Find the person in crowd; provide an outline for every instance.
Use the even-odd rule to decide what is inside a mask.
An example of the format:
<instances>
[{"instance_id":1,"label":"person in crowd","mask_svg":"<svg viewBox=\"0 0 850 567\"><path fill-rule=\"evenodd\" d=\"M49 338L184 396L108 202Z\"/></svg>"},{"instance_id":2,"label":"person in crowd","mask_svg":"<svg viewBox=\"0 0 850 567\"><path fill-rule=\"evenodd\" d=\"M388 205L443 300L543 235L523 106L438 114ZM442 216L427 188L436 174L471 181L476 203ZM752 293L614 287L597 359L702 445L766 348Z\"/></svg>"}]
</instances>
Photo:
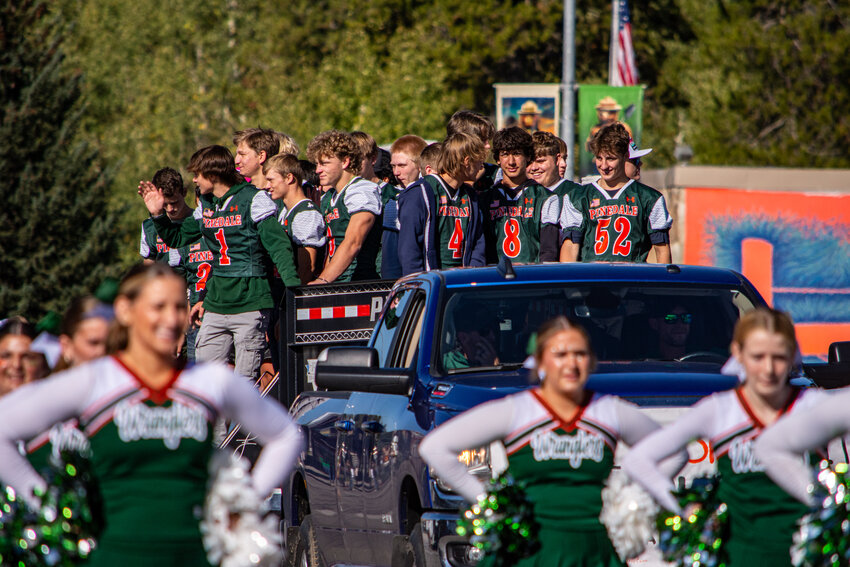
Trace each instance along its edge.
<instances>
[{"instance_id":1,"label":"person in crowd","mask_svg":"<svg viewBox=\"0 0 850 567\"><path fill-rule=\"evenodd\" d=\"M280 206L278 220L292 241L296 254L296 268L302 284L306 284L314 279L321 268L322 257L320 253L325 245L327 228L324 219L316 206L304 193L302 186L304 176L297 158L289 154L279 154L266 161L263 167L264 175L267 180L269 194Z\"/></svg>"},{"instance_id":2,"label":"person in crowd","mask_svg":"<svg viewBox=\"0 0 850 567\"><path fill-rule=\"evenodd\" d=\"M662 507L674 512L681 512L670 478L659 469L658 463L695 440L706 439L716 459L719 478L719 499L727 505L730 532L725 544L731 566L791 566L790 548L797 521L807 510L767 477L763 465L754 453L754 443L783 414L795 414L817 404L825 394L815 389L803 390L790 384L789 377L797 350L797 341L793 323L786 313L766 308L758 308L743 315L736 324L731 347L732 355L744 370L743 383L737 388L708 396L673 423L643 440L623 460L624 469L634 481L643 486Z\"/></svg>"},{"instance_id":3,"label":"person in crowd","mask_svg":"<svg viewBox=\"0 0 850 567\"><path fill-rule=\"evenodd\" d=\"M515 262L532 263L558 260L560 244L559 237L560 200L558 196L528 176L527 168L534 158L534 147L532 135L516 125L497 131L492 147L504 177L487 193L484 212L485 222L485 233L488 240L488 263L496 263L503 257Z\"/></svg>"},{"instance_id":4,"label":"person in crowd","mask_svg":"<svg viewBox=\"0 0 850 567\"><path fill-rule=\"evenodd\" d=\"M528 177L550 190L562 198L564 194L571 194L577 191L583 191L582 186L570 180L564 179L560 171L560 163L566 158L561 154L563 141L547 131L537 131L532 134L534 157L527 169Z\"/></svg>"},{"instance_id":5,"label":"person in crowd","mask_svg":"<svg viewBox=\"0 0 850 567\"><path fill-rule=\"evenodd\" d=\"M328 228L327 259L321 273L310 284L314 285L350 281L378 279L377 260L380 249L380 226L379 219L382 209L380 191L377 184L360 177L362 154L356 139L350 134L339 130L330 130L321 133L311 140L307 149L308 158L315 163L320 185L331 188L323 196L320 208Z\"/></svg>"},{"instance_id":6,"label":"person in crowd","mask_svg":"<svg viewBox=\"0 0 850 567\"><path fill-rule=\"evenodd\" d=\"M486 491L483 482L471 474L456 456L463 450L487 446L494 441L501 441L506 448L508 461L507 471L515 480L526 484L526 496L532 504L535 518L541 527L538 536L541 546L535 554L516 563L518 567L553 565L570 567L589 566L622 566L599 518L602 505L601 492L614 465L614 455L619 442L632 446L658 429L658 425L633 405L613 396L596 394L585 387L596 361L587 333L583 327L562 316L545 322L538 331L534 353L535 368L532 375L540 379L539 386L497 400L484 403L444 423L425 437L419 447L419 453L439 478L470 503ZM685 455L670 460L671 474L685 463ZM492 564L492 558L485 558L483 565Z\"/></svg>"},{"instance_id":7,"label":"person in crowd","mask_svg":"<svg viewBox=\"0 0 850 567\"><path fill-rule=\"evenodd\" d=\"M201 362L215 361L226 362L234 351L236 371L247 378L257 379L265 350L269 313L273 305L266 269L266 252L270 255L286 286L298 286L300 282L295 266L295 258L290 239L276 218L277 208L267 193L247 183L236 170L232 154L224 146L207 146L194 153L187 168L194 176L193 181L199 189L200 201L193 215L193 221L175 225L163 213L163 194L153 186L142 186L140 192L160 235L166 243L173 247L187 246L203 239L212 255L211 273L206 282L203 306L204 316L196 344L196 359Z\"/></svg>"},{"instance_id":8,"label":"person in crowd","mask_svg":"<svg viewBox=\"0 0 850 567\"><path fill-rule=\"evenodd\" d=\"M282 132L276 131L275 134L278 140L279 148L279 154L287 154L292 155L297 158L300 153L300 148L294 138L288 134Z\"/></svg>"},{"instance_id":9,"label":"person in crowd","mask_svg":"<svg viewBox=\"0 0 850 567\"><path fill-rule=\"evenodd\" d=\"M456 306L452 318L455 335L455 347L443 354L443 368L447 370L475 367L487 367L499 364L498 342L497 338L499 334L499 322L485 306L477 302L470 302Z\"/></svg>"},{"instance_id":10,"label":"person in crowd","mask_svg":"<svg viewBox=\"0 0 850 567\"><path fill-rule=\"evenodd\" d=\"M446 125L447 137L457 133L463 133L478 138L485 147L485 157L472 185L475 192L480 193L486 192L498 182L502 174L498 165L486 162L496 130L492 122L484 115L468 110L459 110L452 115Z\"/></svg>"},{"instance_id":11,"label":"person in crowd","mask_svg":"<svg viewBox=\"0 0 850 567\"><path fill-rule=\"evenodd\" d=\"M60 360L53 372L57 372L90 361L105 355L109 328L113 318L113 310L111 306L103 303L93 296L85 295L74 299L62 317L59 339L61 350Z\"/></svg>"},{"instance_id":12,"label":"person in crowd","mask_svg":"<svg viewBox=\"0 0 850 567\"><path fill-rule=\"evenodd\" d=\"M567 165L568 149L566 144L564 140L558 137L557 139L559 146L559 157L557 162L559 175L561 178L565 178L566 171Z\"/></svg>"},{"instance_id":13,"label":"person in crowd","mask_svg":"<svg viewBox=\"0 0 850 567\"><path fill-rule=\"evenodd\" d=\"M192 209L185 203L186 191L181 174L172 168L166 167L156 171L150 183L163 194L165 213L172 222L179 223L191 215ZM146 263L155 261L164 262L174 267L178 266L180 261L179 252L175 249L168 247L158 234L152 219L146 218L142 223L142 230L140 244L140 255ZM140 188L149 182L140 182Z\"/></svg>"},{"instance_id":14,"label":"person in crowd","mask_svg":"<svg viewBox=\"0 0 850 567\"><path fill-rule=\"evenodd\" d=\"M436 269L464 266L482 266L486 264L483 219L477 196L470 185L475 182L486 154L484 146L478 138L462 133L449 135L443 142L438 174L425 177L403 190L399 197L399 257L403 275Z\"/></svg>"},{"instance_id":15,"label":"person in crowd","mask_svg":"<svg viewBox=\"0 0 850 567\"><path fill-rule=\"evenodd\" d=\"M422 175L433 175L438 173L438 169L442 146L441 142L436 142L430 144L423 149L419 157Z\"/></svg>"},{"instance_id":16,"label":"person in crowd","mask_svg":"<svg viewBox=\"0 0 850 567\"><path fill-rule=\"evenodd\" d=\"M94 566L208 566L196 512L203 507L214 447L210 440L214 421L219 414L243 423L265 446L252 472L251 486L263 497L282 481L301 449L302 436L280 404L260 397L254 388L224 365L204 364L183 368L173 355L185 325L187 309L185 281L168 266L156 264L136 268L123 279L115 305L115 322L109 343L118 349L110 355L23 387L0 400L0 481L12 487L29 505L38 506L37 491L45 489L46 482L17 450L18 439L31 439L57 423L77 418L91 445L91 467L103 497L104 529L88 564Z\"/></svg>"},{"instance_id":17,"label":"person in crowd","mask_svg":"<svg viewBox=\"0 0 850 567\"><path fill-rule=\"evenodd\" d=\"M34 328L24 319L20 317L10 317L0 323L0 398L25 384L39 380L50 372L44 355L30 349L36 336Z\"/></svg>"},{"instance_id":18,"label":"person in crowd","mask_svg":"<svg viewBox=\"0 0 850 567\"><path fill-rule=\"evenodd\" d=\"M416 182L421 176L421 169L420 158L421 154L428 145L424 139L415 135L409 134L396 139L391 146L390 150L391 156L391 163L394 175L399 182L401 190Z\"/></svg>"},{"instance_id":19,"label":"person in crowd","mask_svg":"<svg viewBox=\"0 0 850 567\"><path fill-rule=\"evenodd\" d=\"M652 148L644 149L638 149L633 139L630 139L629 144L629 148L628 159L625 165L625 173L628 178L639 182L641 178L641 172L642 158L652 152Z\"/></svg>"},{"instance_id":20,"label":"person in crowd","mask_svg":"<svg viewBox=\"0 0 850 567\"><path fill-rule=\"evenodd\" d=\"M258 188L265 188L266 182L263 173L262 167L266 160L279 153L281 134L270 129L256 128L250 128L245 130L237 131L233 137L233 142L236 147L235 163L236 169L246 180Z\"/></svg>"},{"instance_id":21,"label":"person in crowd","mask_svg":"<svg viewBox=\"0 0 850 567\"><path fill-rule=\"evenodd\" d=\"M625 172L625 164L628 158L630 135L621 123L616 123L603 127L592 139L590 145L600 177L575 197L563 198L560 225L564 239L560 253L560 261L575 261L580 257L582 261L616 261L645 262L652 249L657 263L671 263L669 231L673 221L662 194L654 189L628 178Z\"/></svg>"}]
</instances>

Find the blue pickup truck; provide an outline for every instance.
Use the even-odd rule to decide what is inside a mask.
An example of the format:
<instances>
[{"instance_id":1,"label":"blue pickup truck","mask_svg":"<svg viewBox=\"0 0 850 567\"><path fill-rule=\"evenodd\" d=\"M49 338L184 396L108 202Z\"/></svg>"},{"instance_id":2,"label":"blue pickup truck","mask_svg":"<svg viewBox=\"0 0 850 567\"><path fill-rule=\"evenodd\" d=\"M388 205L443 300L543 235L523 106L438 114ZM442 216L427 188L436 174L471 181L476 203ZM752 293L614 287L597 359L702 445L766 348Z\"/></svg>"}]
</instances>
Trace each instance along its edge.
<instances>
[{"instance_id":1,"label":"blue pickup truck","mask_svg":"<svg viewBox=\"0 0 850 567\"><path fill-rule=\"evenodd\" d=\"M431 473L418 454L418 442L433 428L474 405L530 387L536 381L524 364L540 323L556 315L566 315L587 327L600 362L588 386L593 391L614 393L634 402L664 423L705 395L735 386L738 378L721 374L736 319L743 313L765 302L744 276L729 270L694 266L615 264L549 264L459 269L418 274L401 279L392 287L367 346L327 348L315 364L315 391L305 391L296 398L290 409L307 436L307 446L282 491L281 507L292 564L305 566L336 565L472 566L480 559L478 551L454 533L455 519L463 500ZM504 468L504 454L497 445L470 449L458 456L472 472L486 478Z\"/></svg>"}]
</instances>

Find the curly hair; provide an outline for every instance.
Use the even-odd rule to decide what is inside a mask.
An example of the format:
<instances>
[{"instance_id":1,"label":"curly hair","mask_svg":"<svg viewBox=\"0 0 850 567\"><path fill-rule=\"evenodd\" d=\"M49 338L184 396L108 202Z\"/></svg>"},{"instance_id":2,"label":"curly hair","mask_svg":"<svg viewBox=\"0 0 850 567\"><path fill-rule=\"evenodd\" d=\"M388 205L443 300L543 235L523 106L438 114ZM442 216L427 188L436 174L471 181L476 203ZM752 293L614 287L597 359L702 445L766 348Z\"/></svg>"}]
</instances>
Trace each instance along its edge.
<instances>
[{"instance_id":1,"label":"curly hair","mask_svg":"<svg viewBox=\"0 0 850 567\"><path fill-rule=\"evenodd\" d=\"M559 139L552 133L544 131L537 131L532 134L534 157L536 159L545 156L557 156L561 151L561 144Z\"/></svg>"},{"instance_id":2,"label":"curly hair","mask_svg":"<svg viewBox=\"0 0 850 567\"><path fill-rule=\"evenodd\" d=\"M355 174L359 174L362 162L361 150L356 140L349 133L335 129L320 133L309 142L307 149L307 156L310 161L317 163L324 157L334 156L342 161L349 157L350 162L347 170Z\"/></svg>"},{"instance_id":3,"label":"curly hair","mask_svg":"<svg viewBox=\"0 0 850 567\"><path fill-rule=\"evenodd\" d=\"M631 138L629 133L621 123L617 122L603 127L595 135L588 144L588 148L593 156L598 156L604 153L608 153L626 158L628 156L629 142Z\"/></svg>"},{"instance_id":4,"label":"curly hair","mask_svg":"<svg viewBox=\"0 0 850 567\"><path fill-rule=\"evenodd\" d=\"M153 176L152 183L156 188L161 190L164 197L172 199L179 196L185 197L186 193L186 188L184 185L182 177L179 172L172 168L167 167L157 170Z\"/></svg>"},{"instance_id":5,"label":"curly hair","mask_svg":"<svg viewBox=\"0 0 850 567\"><path fill-rule=\"evenodd\" d=\"M493 144L493 152L497 159L502 152L520 152L526 157L529 162L534 159L534 145L532 135L522 128L515 126L511 126L498 131L494 137Z\"/></svg>"}]
</instances>

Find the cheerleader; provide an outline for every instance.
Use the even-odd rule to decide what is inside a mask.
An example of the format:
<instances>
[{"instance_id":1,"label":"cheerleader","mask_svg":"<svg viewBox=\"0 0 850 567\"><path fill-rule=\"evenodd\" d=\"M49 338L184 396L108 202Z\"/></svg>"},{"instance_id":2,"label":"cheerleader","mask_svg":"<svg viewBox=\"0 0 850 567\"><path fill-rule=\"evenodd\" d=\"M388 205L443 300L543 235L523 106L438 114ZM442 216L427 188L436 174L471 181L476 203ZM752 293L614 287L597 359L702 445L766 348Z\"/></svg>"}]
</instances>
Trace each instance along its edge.
<instances>
[{"instance_id":1,"label":"cheerleader","mask_svg":"<svg viewBox=\"0 0 850 567\"><path fill-rule=\"evenodd\" d=\"M850 390L845 389L835 394L830 395L814 407L784 417L761 436L755 447L756 456L763 462L767 475L776 483L801 502L811 505L815 504L815 494L808 489L813 481L812 467L801 457L808 451L824 446L831 440L846 435L850 430Z\"/></svg>"},{"instance_id":2,"label":"cheerleader","mask_svg":"<svg viewBox=\"0 0 850 567\"><path fill-rule=\"evenodd\" d=\"M206 493L209 461L213 453L212 428L218 415L240 422L266 445L253 471L253 488L264 497L284 478L301 448L301 434L280 405L260 397L250 384L223 365L209 364L181 368L173 356L187 320L186 283L165 264L153 264L135 269L123 279L115 304L115 320L109 343L119 348L115 353L21 388L0 400L0 481L11 486L33 506L39 506L33 490L45 488L45 482L15 447L17 439L31 439L54 424L77 418L91 445L91 466L102 493L105 526L89 564L95 566L208 566L198 524Z\"/></svg>"},{"instance_id":3,"label":"cheerleader","mask_svg":"<svg viewBox=\"0 0 850 567\"><path fill-rule=\"evenodd\" d=\"M447 422L425 437L420 445L420 454L440 478L468 501L475 501L484 491L484 486L456 457L463 450L485 446L499 440L505 445L509 463L507 471L517 481L526 484L526 496L533 504L535 517L541 526L539 551L516 564L522 567L622 566L599 518L602 506L601 492L614 464L615 449L619 441L631 445L657 429L658 425L632 405L612 396L598 395L584 388L596 361L585 329L562 316L544 324L539 331L534 356L542 386L480 405ZM685 462L683 458L673 465L676 471Z\"/></svg>"},{"instance_id":4,"label":"cheerleader","mask_svg":"<svg viewBox=\"0 0 850 567\"><path fill-rule=\"evenodd\" d=\"M661 506L675 512L681 512L673 492L675 488L669 478L660 471L657 464L692 441L706 438L716 459L719 478L718 495L728 508L729 532L726 547L731 567L773 567L791 564L790 549L796 521L807 509L791 498L768 478L761 463L754 454L753 445L762 432L782 415L799 411L822 399L823 393L816 390L802 390L790 385L789 377L798 348L793 323L787 315L779 311L763 308L746 313L736 324L731 347L732 355L742 369L744 383L735 389L714 394L702 400L675 422L643 440L624 459L624 469L632 479L645 487Z\"/></svg>"}]
</instances>

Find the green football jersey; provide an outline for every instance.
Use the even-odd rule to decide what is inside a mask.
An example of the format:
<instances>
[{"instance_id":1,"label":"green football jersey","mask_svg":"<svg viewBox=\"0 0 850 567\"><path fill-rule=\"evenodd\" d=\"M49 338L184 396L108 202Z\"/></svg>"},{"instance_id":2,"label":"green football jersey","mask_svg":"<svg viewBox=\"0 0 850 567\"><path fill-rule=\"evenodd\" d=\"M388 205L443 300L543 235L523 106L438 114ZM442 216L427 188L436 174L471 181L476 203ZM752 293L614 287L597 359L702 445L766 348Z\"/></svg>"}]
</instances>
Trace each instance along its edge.
<instances>
[{"instance_id":1,"label":"green football jersey","mask_svg":"<svg viewBox=\"0 0 850 567\"><path fill-rule=\"evenodd\" d=\"M213 254L216 259L212 266L217 277L243 278L248 277L262 277L266 275L267 257L259 237L258 223L276 212L276 207L268 194L247 183L232 186L223 197L218 198L210 194L201 194L199 204L194 213L196 219L201 223L203 238L207 247Z\"/></svg>"},{"instance_id":2,"label":"green football jersey","mask_svg":"<svg viewBox=\"0 0 850 567\"><path fill-rule=\"evenodd\" d=\"M178 249L183 270L187 283L189 303L192 307L203 297L203 293L215 262L213 252L208 248L206 240L202 239L197 242Z\"/></svg>"},{"instance_id":3,"label":"green football jersey","mask_svg":"<svg viewBox=\"0 0 850 567\"><path fill-rule=\"evenodd\" d=\"M438 253L441 269L463 266L464 249L466 248L471 209L469 187L463 183L455 192L438 175L429 175L423 178L423 182L434 192L437 206L436 223Z\"/></svg>"},{"instance_id":4,"label":"green football jersey","mask_svg":"<svg viewBox=\"0 0 850 567\"><path fill-rule=\"evenodd\" d=\"M490 261L497 261L505 256L514 262L527 263L536 263L540 261L541 230L544 224L557 225L560 213L559 200L557 195L532 180L528 180L513 191L500 184L489 191L486 200L488 206L484 213L487 226L487 234L495 250L490 253Z\"/></svg>"},{"instance_id":5,"label":"green football jersey","mask_svg":"<svg viewBox=\"0 0 850 567\"><path fill-rule=\"evenodd\" d=\"M593 181L583 193L576 191L563 200L560 222L561 230L568 232L578 232L582 237L581 256L582 261L634 262L645 262L652 247L652 234L669 231L673 220L668 211L663 195L655 189L631 180L615 192L610 193Z\"/></svg>"},{"instance_id":6,"label":"green football jersey","mask_svg":"<svg viewBox=\"0 0 850 567\"><path fill-rule=\"evenodd\" d=\"M368 212L377 216L381 214L381 197L377 184L355 176L341 191L329 190L323 196L320 209L327 225L327 264L334 256L338 247L343 242L352 215L359 212ZM381 233L380 220L376 219L359 252L340 276L335 280L339 282L374 279L378 279L377 260L380 249L380 237Z\"/></svg>"}]
</instances>

